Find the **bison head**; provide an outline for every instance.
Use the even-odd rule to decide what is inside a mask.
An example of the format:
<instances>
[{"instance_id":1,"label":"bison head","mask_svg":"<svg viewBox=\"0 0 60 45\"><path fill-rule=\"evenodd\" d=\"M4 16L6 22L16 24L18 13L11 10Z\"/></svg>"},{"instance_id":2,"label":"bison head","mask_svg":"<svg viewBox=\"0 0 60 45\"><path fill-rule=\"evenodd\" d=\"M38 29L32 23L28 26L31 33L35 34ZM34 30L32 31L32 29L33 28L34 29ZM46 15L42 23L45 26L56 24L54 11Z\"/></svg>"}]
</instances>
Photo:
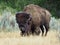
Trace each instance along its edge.
<instances>
[{"instance_id":1,"label":"bison head","mask_svg":"<svg viewBox=\"0 0 60 45\"><path fill-rule=\"evenodd\" d=\"M30 24L31 18L30 14L28 14L23 12L21 13L17 13L16 16L16 22L17 22L20 29L21 29L22 33L26 33L25 32L27 28Z\"/></svg>"}]
</instances>

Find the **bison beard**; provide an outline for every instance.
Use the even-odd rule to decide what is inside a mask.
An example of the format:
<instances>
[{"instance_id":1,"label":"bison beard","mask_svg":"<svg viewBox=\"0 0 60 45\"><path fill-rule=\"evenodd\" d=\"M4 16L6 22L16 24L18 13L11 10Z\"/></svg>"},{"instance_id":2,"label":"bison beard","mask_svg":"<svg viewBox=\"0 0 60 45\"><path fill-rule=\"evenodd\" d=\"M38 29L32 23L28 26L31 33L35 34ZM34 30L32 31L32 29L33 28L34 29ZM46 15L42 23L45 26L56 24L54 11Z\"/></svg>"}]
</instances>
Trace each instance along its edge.
<instances>
[{"instance_id":1,"label":"bison beard","mask_svg":"<svg viewBox=\"0 0 60 45\"><path fill-rule=\"evenodd\" d=\"M32 18L31 32L32 31L32 34L36 34L39 35L40 32L40 30L36 30L37 27L40 27L41 30L42 32L42 37L44 33L44 27L45 27L46 30L45 36L46 36L49 29L49 22L50 22L51 15L48 10L44 9L44 8L39 7L38 5L30 4L30 5L28 5L24 8L24 10L23 10L25 13L30 14ZM43 26L45 26L43 27Z\"/></svg>"}]
</instances>

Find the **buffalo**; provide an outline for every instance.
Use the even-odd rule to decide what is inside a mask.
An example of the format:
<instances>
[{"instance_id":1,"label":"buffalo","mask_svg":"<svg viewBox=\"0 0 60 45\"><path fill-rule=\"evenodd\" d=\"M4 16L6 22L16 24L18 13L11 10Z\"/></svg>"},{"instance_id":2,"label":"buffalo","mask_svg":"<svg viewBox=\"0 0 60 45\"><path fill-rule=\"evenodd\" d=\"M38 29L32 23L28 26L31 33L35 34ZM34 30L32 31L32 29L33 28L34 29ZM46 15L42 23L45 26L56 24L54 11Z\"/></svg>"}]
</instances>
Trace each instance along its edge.
<instances>
[{"instance_id":1,"label":"buffalo","mask_svg":"<svg viewBox=\"0 0 60 45\"><path fill-rule=\"evenodd\" d=\"M28 35L31 34L34 35L34 34L39 35L40 34L40 29L41 29L42 32L42 37L44 35L44 26L46 30L46 32L45 32L45 37L47 35L47 33L49 31L49 23L51 18L51 15L49 11L37 5L31 4L24 7L23 12L20 12L16 14L16 21L18 23L18 25L21 31L21 35L23 36L23 35L25 36L25 35ZM38 30L37 29L38 28ZM39 29L39 28L41 28Z\"/></svg>"},{"instance_id":2,"label":"buffalo","mask_svg":"<svg viewBox=\"0 0 60 45\"><path fill-rule=\"evenodd\" d=\"M32 26L30 26L31 30L31 33L34 35L35 34L39 35L40 34L40 30L41 29L42 33L42 37L44 34L44 26L46 30L45 35L46 37L48 30L49 32L49 24L51 17L51 13L47 10L37 5L32 4L28 4L30 5L25 6L23 10L24 13L25 11L25 13L30 15L31 17L31 22L33 23L29 24ZM40 28L39 30L35 30L37 29L38 26ZM26 16L26 15L25 14L25 16ZM28 16L28 15L27 14L27 16Z\"/></svg>"}]
</instances>

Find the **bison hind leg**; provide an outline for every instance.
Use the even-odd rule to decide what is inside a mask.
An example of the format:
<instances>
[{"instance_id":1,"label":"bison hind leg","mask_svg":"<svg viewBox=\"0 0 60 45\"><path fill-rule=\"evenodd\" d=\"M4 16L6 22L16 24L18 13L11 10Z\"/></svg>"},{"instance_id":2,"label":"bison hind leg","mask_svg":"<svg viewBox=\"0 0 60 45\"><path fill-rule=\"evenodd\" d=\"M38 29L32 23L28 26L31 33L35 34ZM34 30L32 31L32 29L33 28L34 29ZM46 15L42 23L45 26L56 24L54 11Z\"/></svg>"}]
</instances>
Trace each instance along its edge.
<instances>
[{"instance_id":1,"label":"bison hind leg","mask_svg":"<svg viewBox=\"0 0 60 45\"><path fill-rule=\"evenodd\" d=\"M46 36L49 30L49 24L48 23L44 25L46 30L45 36Z\"/></svg>"},{"instance_id":2,"label":"bison hind leg","mask_svg":"<svg viewBox=\"0 0 60 45\"><path fill-rule=\"evenodd\" d=\"M42 32L42 37L44 34L44 29L43 25L40 25L40 28Z\"/></svg>"}]
</instances>

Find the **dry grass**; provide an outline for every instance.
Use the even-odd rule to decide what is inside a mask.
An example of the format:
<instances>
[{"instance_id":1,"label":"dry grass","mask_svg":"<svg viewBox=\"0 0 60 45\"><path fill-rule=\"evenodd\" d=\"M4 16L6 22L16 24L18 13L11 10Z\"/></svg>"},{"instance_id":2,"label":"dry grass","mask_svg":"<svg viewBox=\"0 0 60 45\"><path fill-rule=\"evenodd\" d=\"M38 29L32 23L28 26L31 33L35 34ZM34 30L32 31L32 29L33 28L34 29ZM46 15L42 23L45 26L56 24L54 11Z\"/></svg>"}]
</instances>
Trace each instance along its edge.
<instances>
[{"instance_id":1,"label":"dry grass","mask_svg":"<svg viewBox=\"0 0 60 45\"><path fill-rule=\"evenodd\" d=\"M42 35L38 36L32 36L26 37L28 36L24 37L21 37L19 32L0 32L0 45L60 45L60 43L58 37L57 38L58 33L55 31L49 31L47 36L45 37L40 36Z\"/></svg>"}]
</instances>

